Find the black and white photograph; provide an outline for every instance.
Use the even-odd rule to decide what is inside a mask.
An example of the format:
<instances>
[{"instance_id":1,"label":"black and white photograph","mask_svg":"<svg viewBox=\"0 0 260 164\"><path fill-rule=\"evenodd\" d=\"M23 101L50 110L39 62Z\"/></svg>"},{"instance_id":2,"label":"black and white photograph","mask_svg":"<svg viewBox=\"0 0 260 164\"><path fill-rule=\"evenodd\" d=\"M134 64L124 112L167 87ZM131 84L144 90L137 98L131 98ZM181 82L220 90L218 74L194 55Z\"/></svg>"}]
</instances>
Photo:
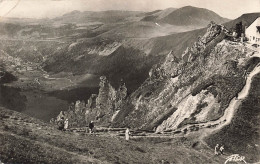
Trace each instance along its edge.
<instances>
[{"instance_id":1,"label":"black and white photograph","mask_svg":"<svg viewBox=\"0 0 260 164\"><path fill-rule=\"evenodd\" d=\"M260 164L260 0L0 0L0 164Z\"/></svg>"}]
</instances>

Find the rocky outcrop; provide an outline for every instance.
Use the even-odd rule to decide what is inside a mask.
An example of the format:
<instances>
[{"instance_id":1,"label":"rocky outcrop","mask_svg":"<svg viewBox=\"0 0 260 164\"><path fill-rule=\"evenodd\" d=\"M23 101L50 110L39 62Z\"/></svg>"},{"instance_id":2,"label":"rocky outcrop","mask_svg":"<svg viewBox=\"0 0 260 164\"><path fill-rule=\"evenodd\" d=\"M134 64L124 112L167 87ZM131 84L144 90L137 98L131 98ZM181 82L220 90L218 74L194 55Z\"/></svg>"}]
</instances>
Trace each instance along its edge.
<instances>
[{"instance_id":1,"label":"rocky outcrop","mask_svg":"<svg viewBox=\"0 0 260 164\"><path fill-rule=\"evenodd\" d=\"M187 47L187 48L182 55L182 59L186 62L191 62L195 60L197 58L195 57L201 56L202 52L205 55L209 53L210 50L216 46L216 44L223 40L227 35L231 35L231 31L230 33L223 25L214 24L216 23L212 22L208 25L208 27L207 31L204 36L200 37L198 37L198 41L194 43L192 47L191 48Z\"/></svg>"},{"instance_id":2,"label":"rocky outcrop","mask_svg":"<svg viewBox=\"0 0 260 164\"><path fill-rule=\"evenodd\" d=\"M114 105L116 98L116 91L111 85L108 81L106 77L105 76L101 76L100 78L100 82L99 86L100 86L98 97L97 96L96 102L97 108L105 110L104 111L104 112L112 110L114 108L113 104Z\"/></svg>"},{"instance_id":3,"label":"rocky outcrop","mask_svg":"<svg viewBox=\"0 0 260 164\"><path fill-rule=\"evenodd\" d=\"M94 121L98 124L107 125L109 125L111 121L113 116L115 117L115 113L118 113L119 110L121 110L122 106L125 102L127 98L127 88L122 79L121 83L118 89L114 89L105 76L101 76L100 78L100 82L99 86L100 86L98 95L94 94L91 95L87 102L78 100L73 104L70 105L69 110L65 111L61 111L57 118L50 121L54 123L57 122L63 117L64 119L68 118L69 120L69 126L72 127L77 127L86 126L88 122L93 121Z\"/></svg>"},{"instance_id":4,"label":"rocky outcrop","mask_svg":"<svg viewBox=\"0 0 260 164\"><path fill-rule=\"evenodd\" d=\"M174 52L170 52L163 63L159 66L155 66L150 72L149 77L140 88L135 91L130 97L129 103L118 113L119 117L114 119L114 126L131 126L140 129L152 129L156 128L157 132L180 129L190 124L196 124L219 119L223 114L229 103L243 87L245 83L245 72L250 71L248 66L250 63L250 59L247 54L253 53L255 51L247 47L242 43L234 42L225 37L231 33L223 26L211 22L204 36L199 37L198 41L184 52L181 59L177 58Z\"/></svg>"},{"instance_id":5,"label":"rocky outcrop","mask_svg":"<svg viewBox=\"0 0 260 164\"><path fill-rule=\"evenodd\" d=\"M87 105L87 107L91 109L96 108L96 100L98 95L94 94L92 94L88 100Z\"/></svg>"},{"instance_id":6,"label":"rocky outcrop","mask_svg":"<svg viewBox=\"0 0 260 164\"><path fill-rule=\"evenodd\" d=\"M188 63L193 62L196 58L200 57L201 58L205 58L216 45L220 42L227 36L231 35L231 31L230 33L223 25L214 24L216 23L212 22L208 25L208 27L207 31L204 36L200 36L198 37L198 41L194 43L191 47L187 47L187 48L183 53L179 59L176 54L172 51L167 55L164 62L160 65L155 65L151 70L149 73L149 78L153 80L158 79L156 80L161 80L167 77L174 77L181 73Z\"/></svg>"}]
</instances>

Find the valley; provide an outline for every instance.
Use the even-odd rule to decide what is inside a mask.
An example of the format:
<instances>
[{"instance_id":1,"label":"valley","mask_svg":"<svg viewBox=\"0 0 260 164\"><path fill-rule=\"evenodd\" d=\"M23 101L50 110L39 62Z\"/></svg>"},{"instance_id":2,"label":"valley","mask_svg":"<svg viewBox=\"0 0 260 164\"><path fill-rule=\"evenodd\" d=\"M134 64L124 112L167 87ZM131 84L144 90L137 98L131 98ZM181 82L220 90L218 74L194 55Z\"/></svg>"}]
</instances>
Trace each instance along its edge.
<instances>
[{"instance_id":1,"label":"valley","mask_svg":"<svg viewBox=\"0 0 260 164\"><path fill-rule=\"evenodd\" d=\"M107 13L78 12L74 11L63 16L52 20L34 20L4 19L0 24L1 28L0 35L1 62L7 71L12 73L18 80L3 85L24 90L23 94L28 98L28 102L33 102L34 100L31 95L38 97L46 97L38 99L43 104L49 104L52 100L45 102L45 98L52 94L55 96L49 99L59 99L60 105L54 105L50 109L55 111L60 110L70 103L77 100L87 100L91 94L97 93L98 85L100 76L104 75L108 77L114 87L118 87L120 79L124 79L127 83L129 93L133 92L148 77L148 73L153 65L163 60L164 56L173 48L172 44L165 47L160 47L166 43L170 43L166 39L174 39L176 44L176 48L181 52L196 39L200 32L191 30L203 27L204 24L191 26L176 24L178 25L171 24L142 21L140 20L151 13L125 12L111 11ZM186 41L180 44L184 47L180 49L178 41L174 38L179 37L183 37L183 31ZM170 14L172 10L165 9L159 17L162 18ZM79 91L86 94L75 94L77 88L84 88L85 91ZM111 17L109 19L118 19L118 21L110 22L105 16ZM68 94L63 96L55 97L61 92ZM201 10L199 9L190 7L189 10ZM31 109L36 105L26 105ZM32 113L37 113L43 110L42 108ZM101 22L96 22L98 18ZM42 118L38 114L37 118Z\"/></svg>"},{"instance_id":2,"label":"valley","mask_svg":"<svg viewBox=\"0 0 260 164\"><path fill-rule=\"evenodd\" d=\"M260 161L259 97L260 61L260 45L252 43L245 34L246 28L259 18L260 13L249 13L232 20L222 17L209 9L189 6L150 11L125 11L121 10L93 11L72 11L54 18L31 19L23 18L3 18L0 22L0 143L0 162L9 163L164 163L224 163L231 154L241 154L247 162L256 163ZM224 146L225 150L223 155L218 155L213 151L217 143ZM63 119L68 119L67 130L57 130ZM90 121L95 124L95 133L88 133ZM130 128L130 140L124 140L126 128Z\"/></svg>"}]
</instances>

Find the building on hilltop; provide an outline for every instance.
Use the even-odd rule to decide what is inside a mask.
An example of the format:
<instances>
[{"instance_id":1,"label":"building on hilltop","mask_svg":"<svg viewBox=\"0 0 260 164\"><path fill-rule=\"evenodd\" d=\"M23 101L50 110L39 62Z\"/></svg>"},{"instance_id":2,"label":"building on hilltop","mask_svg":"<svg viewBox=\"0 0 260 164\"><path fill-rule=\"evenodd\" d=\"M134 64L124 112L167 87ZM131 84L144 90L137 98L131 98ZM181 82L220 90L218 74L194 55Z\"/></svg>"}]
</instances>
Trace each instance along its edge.
<instances>
[{"instance_id":1,"label":"building on hilltop","mask_svg":"<svg viewBox=\"0 0 260 164\"><path fill-rule=\"evenodd\" d=\"M247 38L249 40L247 41L253 44L260 44L260 17L258 17L247 29L246 27L245 34Z\"/></svg>"}]
</instances>

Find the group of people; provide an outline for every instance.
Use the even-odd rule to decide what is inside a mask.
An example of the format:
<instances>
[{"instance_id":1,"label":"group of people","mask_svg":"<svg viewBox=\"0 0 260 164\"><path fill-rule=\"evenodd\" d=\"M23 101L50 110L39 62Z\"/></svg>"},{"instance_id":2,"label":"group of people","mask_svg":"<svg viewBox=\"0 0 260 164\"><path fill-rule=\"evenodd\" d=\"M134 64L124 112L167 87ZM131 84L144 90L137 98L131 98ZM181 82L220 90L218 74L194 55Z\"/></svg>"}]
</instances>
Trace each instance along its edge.
<instances>
[{"instance_id":1,"label":"group of people","mask_svg":"<svg viewBox=\"0 0 260 164\"><path fill-rule=\"evenodd\" d=\"M95 128L94 123L95 122L91 121L88 126L90 134L91 133L95 133ZM129 128L126 128L125 135L125 139L128 141L130 138L131 133Z\"/></svg>"},{"instance_id":2,"label":"group of people","mask_svg":"<svg viewBox=\"0 0 260 164\"><path fill-rule=\"evenodd\" d=\"M68 125L69 125L68 119L63 120L65 119L63 117L59 120L58 125L58 129L61 130L66 131L68 129ZM215 155L223 155L224 153L224 145L222 145L216 144L215 149ZM94 123L95 122L91 121L88 126L89 130L90 133L94 133L95 132L95 128ZM130 138L131 133L129 128L126 128L125 133L125 139L128 141Z\"/></svg>"},{"instance_id":3,"label":"group of people","mask_svg":"<svg viewBox=\"0 0 260 164\"><path fill-rule=\"evenodd\" d=\"M63 116L58 122L58 129L64 131L68 130L69 123L68 119L64 119ZM90 133L94 133L95 132L95 128L94 123L92 120L88 125L89 131ZM128 141L130 138L131 132L130 134L130 129L128 128L126 128L125 135L125 139Z\"/></svg>"},{"instance_id":4,"label":"group of people","mask_svg":"<svg viewBox=\"0 0 260 164\"><path fill-rule=\"evenodd\" d=\"M65 131L68 130L69 124L69 123L68 119L64 119L64 117L62 117L58 122L58 129L61 130ZM94 123L95 122L91 121L88 126L89 128L90 133L94 133Z\"/></svg>"},{"instance_id":5,"label":"group of people","mask_svg":"<svg viewBox=\"0 0 260 164\"><path fill-rule=\"evenodd\" d=\"M222 145L216 144L215 149L215 155L223 155L224 153L224 145Z\"/></svg>"}]
</instances>

